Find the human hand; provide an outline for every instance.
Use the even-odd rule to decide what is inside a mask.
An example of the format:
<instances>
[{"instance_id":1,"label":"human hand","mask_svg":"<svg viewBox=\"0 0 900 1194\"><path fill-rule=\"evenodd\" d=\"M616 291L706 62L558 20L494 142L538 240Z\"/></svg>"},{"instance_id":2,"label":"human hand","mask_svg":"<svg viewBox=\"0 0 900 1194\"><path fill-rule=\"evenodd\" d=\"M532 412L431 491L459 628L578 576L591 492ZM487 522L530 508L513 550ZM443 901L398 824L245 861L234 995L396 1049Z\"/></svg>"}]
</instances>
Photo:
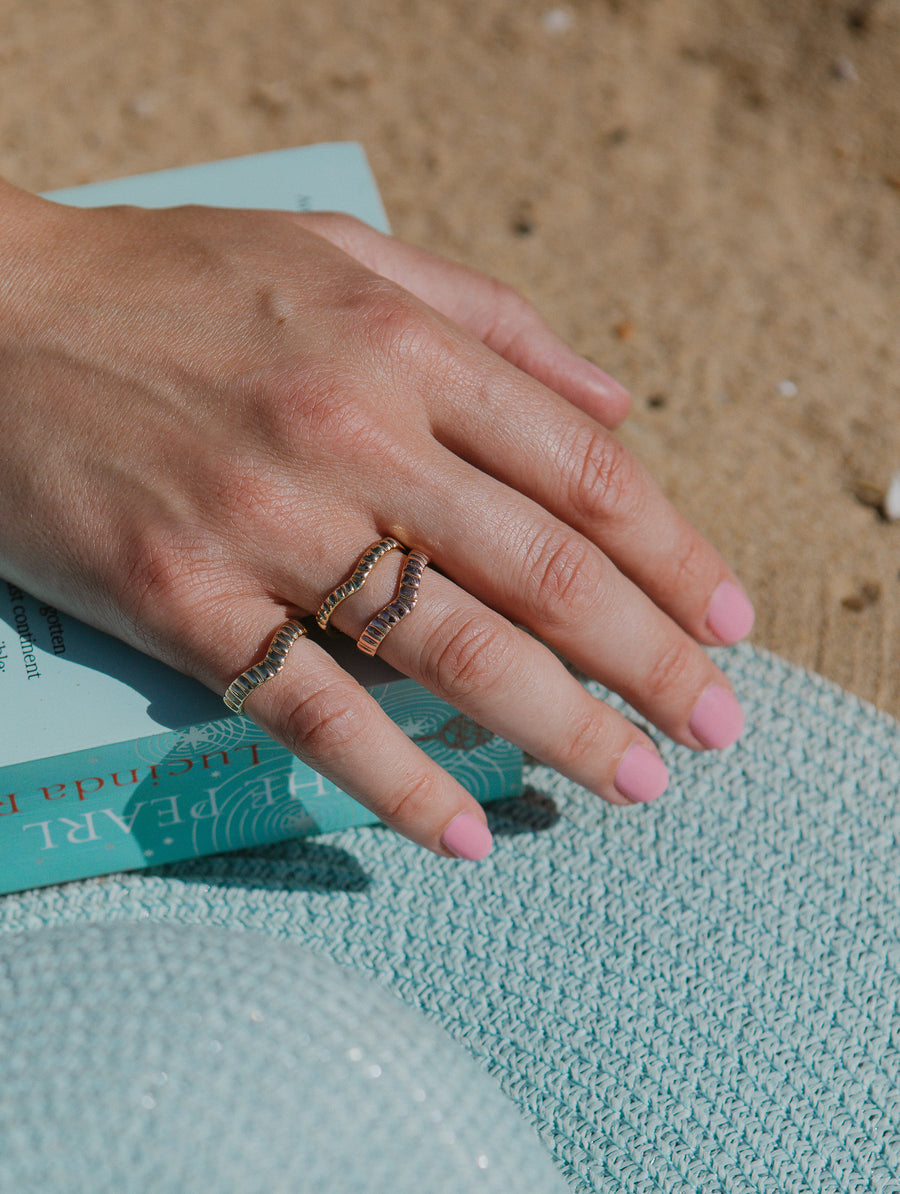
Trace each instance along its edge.
<instances>
[{"instance_id":1,"label":"human hand","mask_svg":"<svg viewBox=\"0 0 900 1194\"><path fill-rule=\"evenodd\" d=\"M734 642L749 630L753 611L725 563L673 508L609 430L626 414L628 398L612 380L570 352L523 301L495 282L396 242L346 217L201 209L70 209L6 188L1 190L0 425L6 465L0 483L0 572L40 596L222 691L260 657L285 618L310 614L349 573L367 545L388 534L431 555L415 611L386 636L379 655L473 718L612 802L653 799L665 787L666 770L647 735L590 695L543 643L621 695L670 737L696 749L727 746L741 733L742 715L727 680L699 645ZM245 711L267 731L405 835L438 852L478 857L491 845L482 810L469 794L412 743L320 646L305 637L290 649L282 672L249 695ZM364 589L334 610L333 625L354 637L394 594L404 558L395 551L378 563Z\"/></svg>"}]
</instances>

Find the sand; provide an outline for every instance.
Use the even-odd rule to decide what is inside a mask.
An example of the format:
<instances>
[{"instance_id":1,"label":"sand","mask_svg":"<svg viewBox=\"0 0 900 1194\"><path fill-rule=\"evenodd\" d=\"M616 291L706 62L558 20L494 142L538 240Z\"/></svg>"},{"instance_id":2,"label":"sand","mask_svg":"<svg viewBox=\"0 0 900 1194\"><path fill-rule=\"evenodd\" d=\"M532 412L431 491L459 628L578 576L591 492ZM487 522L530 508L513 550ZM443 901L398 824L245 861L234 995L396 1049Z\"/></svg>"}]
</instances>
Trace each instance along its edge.
<instances>
[{"instance_id":1,"label":"sand","mask_svg":"<svg viewBox=\"0 0 900 1194\"><path fill-rule=\"evenodd\" d=\"M886 522L875 508L900 458L900 0L572 0L562 5L523 0L318 0L155 0L32 0L6 6L0 29L0 173L34 191L314 141L352 139L365 144L398 235L495 274L521 289L578 349L618 376L635 394L635 412L621 433L671 497L734 564L759 608L753 642L823 674L900 717L900 522Z\"/></svg>"}]
</instances>

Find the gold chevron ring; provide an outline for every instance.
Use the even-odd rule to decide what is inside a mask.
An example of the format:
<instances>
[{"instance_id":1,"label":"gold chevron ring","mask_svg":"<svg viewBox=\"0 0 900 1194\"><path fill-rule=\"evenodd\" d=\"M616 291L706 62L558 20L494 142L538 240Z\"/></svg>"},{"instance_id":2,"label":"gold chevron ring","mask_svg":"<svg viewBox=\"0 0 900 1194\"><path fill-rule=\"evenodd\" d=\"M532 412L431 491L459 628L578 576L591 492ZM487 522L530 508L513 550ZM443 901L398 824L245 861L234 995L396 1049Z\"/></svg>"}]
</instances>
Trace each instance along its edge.
<instances>
[{"instance_id":1,"label":"gold chevron ring","mask_svg":"<svg viewBox=\"0 0 900 1194\"><path fill-rule=\"evenodd\" d=\"M327 628L333 612L342 601L361 590L377 562L393 550L405 550L402 544L394 537L386 537L369 546L359 559L350 578L340 585L323 601L315 615L316 622L323 630Z\"/></svg>"},{"instance_id":2,"label":"gold chevron ring","mask_svg":"<svg viewBox=\"0 0 900 1194\"><path fill-rule=\"evenodd\" d=\"M271 640L264 659L240 675L230 684L223 697L224 702L229 709L236 713L241 713L245 701L253 691L266 681L277 675L283 668L287 654L294 642L308 633L305 628L297 619L289 619L280 626Z\"/></svg>"},{"instance_id":3,"label":"gold chevron ring","mask_svg":"<svg viewBox=\"0 0 900 1194\"><path fill-rule=\"evenodd\" d=\"M369 623L358 640L357 645L362 652L368 655L374 655L389 632L402 620L412 612L418 599L419 588L423 572L430 558L421 551L415 550L410 553L402 571L395 599L380 610Z\"/></svg>"}]
</instances>

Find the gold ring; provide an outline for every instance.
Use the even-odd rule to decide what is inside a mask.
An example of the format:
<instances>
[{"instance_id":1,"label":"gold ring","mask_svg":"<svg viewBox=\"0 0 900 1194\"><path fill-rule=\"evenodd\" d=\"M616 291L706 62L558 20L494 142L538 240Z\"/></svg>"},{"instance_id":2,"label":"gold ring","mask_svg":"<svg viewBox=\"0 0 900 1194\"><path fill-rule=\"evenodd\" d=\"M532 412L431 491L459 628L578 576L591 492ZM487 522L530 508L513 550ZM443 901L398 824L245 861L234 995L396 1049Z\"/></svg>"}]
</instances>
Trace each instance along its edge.
<instances>
[{"instance_id":1,"label":"gold ring","mask_svg":"<svg viewBox=\"0 0 900 1194\"><path fill-rule=\"evenodd\" d=\"M370 545L359 559L352 574L348 580L337 587L322 603L315 615L316 622L323 630L327 628L332 613L343 600L362 589L376 563L384 556L395 549L404 550L403 545L393 537L386 537Z\"/></svg>"},{"instance_id":2,"label":"gold ring","mask_svg":"<svg viewBox=\"0 0 900 1194\"><path fill-rule=\"evenodd\" d=\"M422 575L429 561L429 557L421 551L415 550L410 552L402 571L397 592L394 600L380 610L372 619L364 630L357 643L358 649L368 655L374 655L387 634L404 618L413 610L416 604Z\"/></svg>"},{"instance_id":3,"label":"gold ring","mask_svg":"<svg viewBox=\"0 0 900 1194\"><path fill-rule=\"evenodd\" d=\"M236 713L241 713L245 701L252 692L267 680L271 679L281 671L284 665L288 651L295 641L307 634L305 627L295 619L289 619L280 626L271 640L264 659L237 677L229 686L223 697L224 702L229 709Z\"/></svg>"}]
</instances>

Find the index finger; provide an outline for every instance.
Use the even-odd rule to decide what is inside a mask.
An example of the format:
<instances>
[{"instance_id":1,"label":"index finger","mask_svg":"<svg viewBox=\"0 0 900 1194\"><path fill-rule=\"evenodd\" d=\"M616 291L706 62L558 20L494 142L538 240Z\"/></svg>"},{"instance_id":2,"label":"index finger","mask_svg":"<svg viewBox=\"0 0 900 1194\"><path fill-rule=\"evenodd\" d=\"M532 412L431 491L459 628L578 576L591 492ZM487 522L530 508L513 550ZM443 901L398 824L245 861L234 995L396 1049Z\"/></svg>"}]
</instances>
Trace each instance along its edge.
<instances>
[{"instance_id":1,"label":"index finger","mask_svg":"<svg viewBox=\"0 0 900 1194\"><path fill-rule=\"evenodd\" d=\"M440 388L429 401L433 435L457 456L524 495L597 546L616 567L696 640L711 645L730 645L749 634L755 619L752 604L721 555L669 502L641 464L610 431L542 385L497 361L489 371L475 361L468 376L485 378L477 387L452 385ZM465 350L477 357L484 349L470 343Z\"/></svg>"},{"instance_id":2,"label":"index finger","mask_svg":"<svg viewBox=\"0 0 900 1194\"><path fill-rule=\"evenodd\" d=\"M536 379L608 427L615 427L627 417L632 402L628 391L607 373L572 349L548 324L541 314L513 288L490 277L379 232L350 217L335 213L302 213L291 217L314 233L321 235L378 273L405 288L523 373Z\"/></svg>"}]
</instances>

